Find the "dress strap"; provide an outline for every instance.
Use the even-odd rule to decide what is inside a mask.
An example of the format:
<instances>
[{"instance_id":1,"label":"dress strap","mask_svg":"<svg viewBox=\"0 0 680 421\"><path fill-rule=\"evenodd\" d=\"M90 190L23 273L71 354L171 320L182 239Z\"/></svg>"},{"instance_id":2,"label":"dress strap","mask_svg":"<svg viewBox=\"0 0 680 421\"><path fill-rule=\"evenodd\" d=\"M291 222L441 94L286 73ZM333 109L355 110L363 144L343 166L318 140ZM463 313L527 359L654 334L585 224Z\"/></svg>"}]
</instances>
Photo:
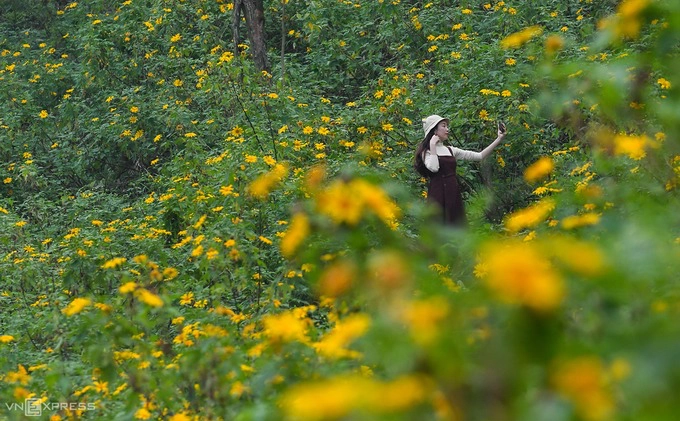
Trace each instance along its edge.
<instances>
[{"instance_id":1,"label":"dress strap","mask_svg":"<svg viewBox=\"0 0 680 421\"><path fill-rule=\"evenodd\" d=\"M450 146L447 146L447 148L448 148L450 152L452 157L455 157L454 153L453 152L453 151Z\"/></svg>"}]
</instances>

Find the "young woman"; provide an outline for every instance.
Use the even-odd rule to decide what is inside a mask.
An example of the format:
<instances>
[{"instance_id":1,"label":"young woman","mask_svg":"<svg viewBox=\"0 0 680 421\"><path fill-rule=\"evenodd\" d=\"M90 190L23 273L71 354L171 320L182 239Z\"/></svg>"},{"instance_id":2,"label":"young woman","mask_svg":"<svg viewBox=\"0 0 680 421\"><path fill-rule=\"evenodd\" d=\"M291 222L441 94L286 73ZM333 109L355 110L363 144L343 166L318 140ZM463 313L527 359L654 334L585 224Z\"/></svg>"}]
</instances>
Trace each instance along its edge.
<instances>
[{"instance_id":1,"label":"young woman","mask_svg":"<svg viewBox=\"0 0 680 421\"><path fill-rule=\"evenodd\" d=\"M492 151L504 138L506 134L504 123L499 123L498 130L498 137L481 152L476 152L462 149L451 146L446 143L449 133L449 120L437 115L432 115L423 120L423 126L425 137L418 147L415 154L415 169L423 176L429 178L428 191L428 201L437 204L441 210L442 219L445 224L461 226L465 224L466 219L460 187L457 181L456 174L457 160L473 160L480 161L490 155Z\"/></svg>"}]
</instances>

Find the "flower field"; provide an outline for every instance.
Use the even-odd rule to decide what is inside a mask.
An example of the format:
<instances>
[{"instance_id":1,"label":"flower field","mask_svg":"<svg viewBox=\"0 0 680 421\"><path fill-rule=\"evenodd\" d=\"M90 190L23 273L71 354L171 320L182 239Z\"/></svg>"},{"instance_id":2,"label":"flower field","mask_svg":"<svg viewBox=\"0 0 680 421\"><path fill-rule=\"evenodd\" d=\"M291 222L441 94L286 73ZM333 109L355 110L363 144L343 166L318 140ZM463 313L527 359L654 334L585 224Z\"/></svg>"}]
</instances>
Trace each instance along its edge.
<instances>
[{"instance_id":1,"label":"flower field","mask_svg":"<svg viewBox=\"0 0 680 421\"><path fill-rule=\"evenodd\" d=\"M676 420L678 411L680 336L680 104L680 4L662 0L470 2L385 0L263 1L269 68L257 69L251 40L234 47L234 3L227 0L6 1L0 26L0 419L171 420ZM427 183L413 169L413 154L422 137L421 118L437 113L450 119L452 145L479 151L494 140L497 120L505 121L509 135L485 162L461 162L458 171L470 224L464 230L438 226L426 201ZM250 22L235 20L245 35Z\"/></svg>"}]
</instances>

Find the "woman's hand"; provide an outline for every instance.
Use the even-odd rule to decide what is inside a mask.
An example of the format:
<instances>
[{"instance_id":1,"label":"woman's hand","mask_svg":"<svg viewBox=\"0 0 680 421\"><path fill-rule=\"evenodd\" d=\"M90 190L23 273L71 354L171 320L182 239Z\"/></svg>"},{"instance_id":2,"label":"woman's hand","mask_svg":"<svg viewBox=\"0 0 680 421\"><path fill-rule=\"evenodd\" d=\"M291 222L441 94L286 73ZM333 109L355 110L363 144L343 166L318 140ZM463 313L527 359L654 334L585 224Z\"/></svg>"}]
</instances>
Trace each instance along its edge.
<instances>
[{"instance_id":1,"label":"woman's hand","mask_svg":"<svg viewBox=\"0 0 680 421\"><path fill-rule=\"evenodd\" d=\"M498 125L498 137L499 139L503 139L506 135L507 133L507 129L504 123L503 122L499 122Z\"/></svg>"},{"instance_id":2,"label":"woman's hand","mask_svg":"<svg viewBox=\"0 0 680 421\"><path fill-rule=\"evenodd\" d=\"M433 150L434 150L438 141L440 140L438 136L434 135L432 137L430 141L430 149Z\"/></svg>"}]
</instances>

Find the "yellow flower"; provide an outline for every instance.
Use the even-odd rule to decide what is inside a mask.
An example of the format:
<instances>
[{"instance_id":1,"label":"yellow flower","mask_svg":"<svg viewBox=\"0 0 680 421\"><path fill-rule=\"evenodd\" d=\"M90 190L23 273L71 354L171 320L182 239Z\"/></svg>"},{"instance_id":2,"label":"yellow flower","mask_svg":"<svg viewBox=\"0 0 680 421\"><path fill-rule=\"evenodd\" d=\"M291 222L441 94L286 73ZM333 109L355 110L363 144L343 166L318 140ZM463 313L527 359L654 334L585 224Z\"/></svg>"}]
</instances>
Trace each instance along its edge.
<instances>
[{"instance_id":1,"label":"yellow flower","mask_svg":"<svg viewBox=\"0 0 680 421\"><path fill-rule=\"evenodd\" d=\"M349 184L341 180L337 180L317 195L317 207L320 213L327 215L337 223L347 223L350 225L356 225L362 216L363 208L363 202L360 197L355 196Z\"/></svg>"},{"instance_id":2,"label":"yellow flower","mask_svg":"<svg viewBox=\"0 0 680 421\"><path fill-rule=\"evenodd\" d=\"M191 257L194 258L200 257L203 254L204 248L202 245L199 245L193 249L191 253Z\"/></svg>"},{"instance_id":3,"label":"yellow flower","mask_svg":"<svg viewBox=\"0 0 680 421\"><path fill-rule=\"evenodd\" d=\"M122 294L130 293L137 289L137 283L133 282L127 282L119 287L119 292Z\"/></svg>"},{"instance_id":4,"label":"yellow flower","mask_svg":"<svg viewBox=\"0 0 680 421\"><path fill-rule=\"evenodd\" d=\"M145 408L140 408L140 409L136 411L134 417L137 419L146 420L151 418L151 413Z\"/></svg>"},{"instance_id":5,"label":"yellow flower","mask_svg":"<svg viewBox=\"0 0 680 421\"><path fill-rule=\"evenodd\" d=\"M584 276L596 276L605 270L605 257L600 249L594 244L566 237L551 237L540 243L544 250L565 267Z\"/></svg>"},{"instance_id":6,"label":"yellow flower","mask_svg":"<svg viewBox=\"0 0 680 421\"><path fill-rule=\"evenodd\" d=\"M338 224L346 223L350 225L356 225L366 210L370 210L389 226L393 226L400 214L400 210L381 188L361 179L355 179L349 182L337 180L317 195L317 208L319 212L328 216Z\"/></svg>"},{"instance_id":7,"label":"yellow flower","mask_svg":"<svg viewBox=\"0 0 680 421\"><path fill-rule=\"evenodd\" d=\"M336 323L335 327L318 342L313 344L314 349L321 355L328 358L334 359L347 357L352 358L360 356L357 352L346 349L348 345L356 339L360 337L367 331L370 324L370 319L367 315L361 314L354 314Z\"/></svg>"},{"instance_id":8,"label":"yellow flower","mask_svg":"<svg viewBox=\"0 0 680 421\"><path fill-rule=\"evenodd\" d=\"M177 277L179 273L179 272L176 268L168 267L163 270L162 274L164 279L167 280L171 280Z\"/></svg>"},{"instance_id":9,"label":"yellow flower","mask_svg":"<svg viewBox=\"0 0 680 421\"><path fill-rule=\"evenodd\" d=\"M311 321L305 317L300 317L292 311L276 314L265 315L262 320L264 328L264 333L272 342L288 342L297 341L305 343L308 342L307 331Z\"/></svg>"},{"instance_id":10,"label":"yellow flower","mask_svg":"<svg viewBox=\"0 0 680 421\"><path fill-rule=\"evenodd\" d=\"M374 252L369 256L367 268L370 275L368 277L373 286L385 293L390 293L411 283L413 276L411 269L408 263L409 261L402 253L392 250L380 250Z\"/></svg>"},{"instance_id":11,"label":"yellow flower","mask_svg":"<svg viewBox=\"0 0 680 421\"><path fill-rule=\"evenodd\" d=\"M580 215L574 215L564 218L561 223L562 227L567 230L585 226L594 225L598 224L600 219L600 215L595 213L590 212Z\"/></svg>"},{"instance_id":12,"label":"yellow flower","mask_svg":"<svg viewBox=\"0 0 680 421\"><path fill-rule=\"evenodd\" d=\"M292 216L290 227L286 231L280 243L280 248L284 257L291 258L302 243L309 234L310 228L309 220L306 214L299 212Z\"/></svg>"},{"instance_id":13,"label":"yellow flower","mask_svg":"<svg viewBox=\"0 0 680 421\"><path fill-rule=\"evenodd\" d=\"M49 115L47 111L46 110L42 110L39 115L41 119L47 118Z\"/></svg>"},{"instance_id":14,"label":"yellow flower","mask_svg":"<svg viewBox=\"0 0 680 421\"><path fill-rule=\"evenodd\" d=\"M549 157L542 157L524 170L524 178L528 183L533 183L546 177L553 171L554 167L554 161Z\"/></svg>"},{"instance_id":15,"label":"yellow flower","mask_svg":"<svg viewBox=\"0 0 680 421\"><path fill-rule=\"evenodd\" d=\"M62 313L67 316L71 316L81 312L82 311L91 304L91 300L87 298L75 298L70 302L66 308L62 309Z\"/></svg>"},{"instance_id":16,"label":"yellow flower","mask_svg":"<svg viewBox=\"0 0 680 421\"><path fill-rule=\"evenodd\" d=\"M661 89L670 89L671 87L671 82L670 82L664 78L659 78L657 81Z\"/></svg>"},{"instance_id":17,"label":"yellow flower","mask_svg":"<svg viewBox=\"0 0 680 421\"><path fill-rule=\"evenodd\" d=\"M544 199L524 209L515 212L505 218L505 227L511 232L516 232L525 228L533 228L546 219L555 208L555 202L550 199Z\"/></svg>"},{"instance_id":18,"label":"yellow flower","mask_svg":"<svg viewBox=\"0 0 680 421\"><path fill-rule=\"evenodd\" d=\"M9 335L0 335L0 343L8 343L14 341L15 339L13 336Z\"/></svg>"},{"instance_id":19,"label":"yellow flower","mask_svg":"<svg viewBox=\"0 0 680 421\"><path fill-rule=\"evenodd\" d=\"M14 372L10 371L4 377L3 381L6 383L19 383L23 385L27 385L31 379L31 377L28 373L26 369L23 365L18 365L18 369Z\"/></svg>"},{"instance_id":20,"label":"yellow flower","mask_svg":"<svg viewBox=\"0 0 680 421\"><path fill-rule=\"evenodd\" d=\"M201 228L205 222L207 218L207 215L202 215L198 220L193 226L193 228L197 230Z\"/></svg>"},{"instance_id":21,"label":"yellow flower","mask_svg":"<svg viewBox=\"0 0 680 421\"><path fill-rule=\"evenodd\" d=\"M355 410L376 414L404 411L417 405L427 398L430 392L428 382L418 376L404 376L388 382L382 382L358 375L342 376L320 381L300 384L288 389L281 398L280 404L286 414L291 418L305 420L338 419L346 416Z\"/></svg>"},{"instance_id":22,"label":"yellow flower","mask_svg":"<svg viewBox=\"0 0 680 421\"><path fill-rule=\"evenodd\" d=\"M615 37L620 38L636 38L639 34L642 24L641 16L651 0L624 0L618 6L616 15L611 16L602 20L599 24L600 29L611 29Z\"/></svg>"},{"instance_id":23,"label":"yellow flower","mask_svg":"<svg viewBox=\"0 0 680 421\"><path fill-rule=\"evenodd\" d=\"M318 282L318 288L321 295L329 297L336 297L346 292L353 285L356 275L356 266L352 261L346 260L341 260L330 265L321 275Z\"/></svg>"},{"instance_id":24,"label":"yellow flower","mask_svg":"<svg viewBox=\"0 0 680 421\"><path fill-rule=\"evenodd\" d=\"M181 40L181 36L179 33L174 35L170 38L170 41L174 43L179 41Z\"/></svg>"},{"instance_id":25,"label":"yellow flower","mask_svg":"<svg viewBox=\"0 0 680 421\"><path fill-rule=\"evenodd\" d=\"M557 391L574 403L577 411L584 419L595 421L609 419L614 411L614 400L607 384L607 374L601 360L597 357L586 356L573 359L560 363L552 375L552 383Z\"/></svg>"},{"instance_id":26,"label":"yellow flower","mask_svg":"<svg viewBox=\"0 0 680 421\"><path fill-rule=\"evenodd\" d=\"M531 26L520 31L512 34L501 40L501 46L503 49L518 48L520 47L533 38L542 34L543 30L540 26Z\"/></svg>"},{"instance_id":27,"label":"yellow flower","mask_svg":"<svg viewBox=\"0 0 680 421\"><path fill-rule=\"evenodd\" d=\"M258 199L262 200L266 199L271 191L285 178L288 173L288 166L281 164L276 164L272 169L272 170L260 176L252 182L248 187L248 191L250 195Z\"/></svg>"},{"instance_id":28,"label":"yellow flower","mask_svg":"<svg viewBox=\"0 0 680 421\"><path fill-rule=\"evenodd\" d=\"M174 415L169 418L169 421L191 421L192 418L187 415L183 412L180 412Z\"/></svg>"},{"instance_id":29,"label":"yellow flower","mask_svg":"<svg viewBox=\"0 0 680 421\"><path fill-rule=\"evenodd\" d=\"M400 215L400 209L385 192L379 187L362 179L355 179L349 184L355 193L362 198L363 203L388 226L392 224Z\"/></svg>"},{"instance_id":30,"label":"yellow flower","mask_svg":"<svg viewBox=\"0 0 680 421\"><path fill-rule=\"evenodd\" d=\"M440 329L442 322L449 313L449 306L446 300L442 297L435 296L427 299L418 300L406 303L403 310L401 317L408 327L412 337L418 344L425 345L432 343L439 334Z\"/></svg>"},{"instance_id":31,"label":"yellow flower","mask_svg":"<svg viewBox=\"0 0 680 421\"><path fill-rule=\"evenodd\" d=\"M561 50L564 46L564 40L561 36L557 35L551 35L547 37L544 44L546 52L551 55Z\"/></svg>"},{"instance_id":32,"label":"yellow flower","mask_svg":"<svg viewBox=\"0 0 680 421\"><path fill-rule=\"evenodd\" d=\"M564 296L564 286L560 275L553 267L548 259L539 251L539 247L532 242L509 241L489 243L483 249L479 260L484 263L486 271L483 277L486 286L501 301L511 304L522 305L537 311L543 312L553 310L559 306Z\"/></svg>"},{"instance_id":33,"label":"yellow flower","mask_svg":"<svg viewBox=\"0 0 680 421\"><path fill-rule=\"evenodd\" d=\"M127 259L122 257L117 257L119 258L114 258L109 260L102 265L101 268L108 269L112 269L116 268L120 266L127 261Z\"/></svg>"},{"instance_id":34,"label":"yellow flower","mask_svg":"<svg viewBox=\"0 0 680 421\"><path fill-rule=\"evenodd\" d=\"M164 305L163 301L160 297L153 293L145 289L141 288L135 292L138 299L148 305L152 307L160 308Z\"/></svg>"},{"instance_id":35,"label":"yellow flower","mask_svg":"<svg viewBox=\"0 0 680 421\"><path fill-rule=\"evenodd\" d=\"M180 299L180 305L189 305L193 302L194 298L194 294L193 292L189 292L184 294L183 294Z\"/></svg>"},{"instance_id":36,"label":"yellow flower","mask_svg":"<svg viewBox=\"0 0 680 421\"><path fill-rule=\"evenodd\" d=\"M624 135L617 135L614 139L614 153L618 155L625 155L634 160L639 160L646 156L646 152L645 148L650 144L650 139L645 135L638 136L630 135L632 136Z\"/></svg>"}]
</instances>

